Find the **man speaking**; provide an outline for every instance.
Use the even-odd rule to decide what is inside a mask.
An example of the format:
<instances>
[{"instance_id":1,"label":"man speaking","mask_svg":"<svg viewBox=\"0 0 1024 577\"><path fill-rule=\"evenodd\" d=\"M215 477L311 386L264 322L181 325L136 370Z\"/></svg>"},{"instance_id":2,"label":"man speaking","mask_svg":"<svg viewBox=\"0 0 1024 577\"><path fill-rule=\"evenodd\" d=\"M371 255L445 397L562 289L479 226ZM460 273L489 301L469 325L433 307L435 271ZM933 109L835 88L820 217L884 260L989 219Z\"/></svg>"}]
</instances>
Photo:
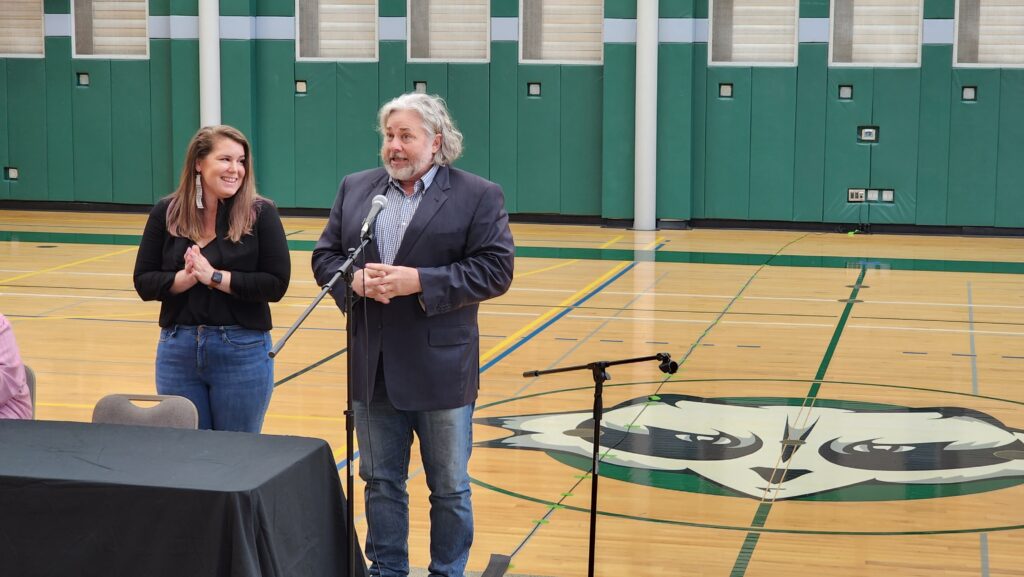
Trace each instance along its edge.
<instances>
[{"instance_id":1,"label":"man speaking","mask_svg":"<svg viewBox=\"0 0 1024 577\"><path fill-rule=\"evenodd\" d=\"M386 103L379 112L383 167L347 175L342 181L327 224L313 252L312 264L317 283L326 284L346 259L349 248L357 247L365 224L372 226L376 240L367 247L365 267L354 271L353 290L360 298L352 312L351 378L360 458L359 474L366 484L365 496L368 526L365 548L372 576L404 576L408 574L408 496L406 485L413 434L417 435L430 497L430 576L462 577L474 535L468 465L472 447L472 416L479 385L479 303L507 292L513 276L514 247L501 188L494 183L450 166L461 154L463 140L441 98L411 92ZM339 285L333 297L343 307L344 288ZM367 218L372 209L377 211L376 219Z\"/></svg>"}]
</instances>

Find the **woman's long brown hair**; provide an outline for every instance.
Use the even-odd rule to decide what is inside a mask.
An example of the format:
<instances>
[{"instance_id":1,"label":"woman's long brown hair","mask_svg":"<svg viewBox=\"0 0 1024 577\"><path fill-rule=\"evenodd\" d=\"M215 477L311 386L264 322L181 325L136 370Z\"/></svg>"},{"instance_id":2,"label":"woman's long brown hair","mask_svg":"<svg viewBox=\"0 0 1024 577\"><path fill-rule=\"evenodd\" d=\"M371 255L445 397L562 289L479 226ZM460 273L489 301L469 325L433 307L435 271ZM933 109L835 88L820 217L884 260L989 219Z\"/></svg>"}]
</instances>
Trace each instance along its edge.
<instances>
[{"instance_id":1,"label":"woman's long brown hair","mask_svg":"<svg viewBox=\"0 0 1024 577\"><path fill-rule=\"evenodd\" d=\"M257 216L258 205L266 200L256 192L252 155L249 142L239 130L227 125L216 125L201 128L194 136L189 145L177 189L169 195L170 201L167 211L167 230L174 236L186 237L197 243L202 236L203 226L202 215L195 202L196 186L196 163L208 155L220 139L227 138L239 143L244 148L245 162L245 175L239 189L234 196L229 215L228 239L237 243L245 235L251 233Z\"/></svg>"}]
</instances>

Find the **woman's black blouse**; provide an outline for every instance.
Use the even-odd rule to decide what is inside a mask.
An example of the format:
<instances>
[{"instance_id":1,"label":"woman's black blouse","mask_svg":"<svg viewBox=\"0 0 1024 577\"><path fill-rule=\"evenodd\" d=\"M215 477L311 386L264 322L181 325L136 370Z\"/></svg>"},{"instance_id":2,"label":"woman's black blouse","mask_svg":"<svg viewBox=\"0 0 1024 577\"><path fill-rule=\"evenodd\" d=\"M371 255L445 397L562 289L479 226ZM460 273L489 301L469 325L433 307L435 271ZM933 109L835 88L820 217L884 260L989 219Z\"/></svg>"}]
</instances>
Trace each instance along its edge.
<instances>
[{"instance_id":1,"label":"woman's black blouse","mask_svg":"<svg viewBox=\"0 0 1024 577\"><path fill-rule=\"evenodd\" d=\"M189 239L169 235L166 224L166 214L170 199L162 199L152 209L141 240L134 271L134 283L137 292L144 301L162 300L159 322L160 327L170 327L176 324L222 326L235 325L258 330L270 330L272 326L269 302L277 302L284 296L290 280L290 258L284 230L276 206L265 200L257 204L257 218L251 234L243 236L237 244L227 238L231 198L222 203L218 210L215 239L202 249L202 253L215 269L231 273L231 294L198 283L190 289L175 295L170 292L176 272L183 269L185 251L192 243Z\"/></svg>"}]
</instances>

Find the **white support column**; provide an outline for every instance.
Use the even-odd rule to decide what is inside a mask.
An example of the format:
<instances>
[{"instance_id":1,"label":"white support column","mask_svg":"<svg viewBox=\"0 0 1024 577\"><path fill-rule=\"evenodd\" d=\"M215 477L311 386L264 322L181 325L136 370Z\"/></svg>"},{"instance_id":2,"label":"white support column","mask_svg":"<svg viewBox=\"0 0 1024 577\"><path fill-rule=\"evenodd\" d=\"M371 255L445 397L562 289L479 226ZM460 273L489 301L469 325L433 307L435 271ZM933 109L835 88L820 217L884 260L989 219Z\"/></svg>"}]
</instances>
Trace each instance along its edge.
<instances>
[{"instance_id":1,"label":"white support column","mask_svg":"<svg viewBox=\"0 0 1024 577\"><path fill-rule=\"evenodd\" d=\"M200 120L202 127L221 123L220 43L219 15L219 0L199 0L198 5L199 35L199 77L200 99Z\"/></svg>"},{"instance_id":2,"label":"white support column","mask_svg":"<svg viewBox=\"0 0 1024 577\"><path fill-rule=\"evenodd\" d=\"M656 230L657 116L659 0L637 0L636 65L635 162L634 201L634 230Z\"/></svg>"}]
</instances>

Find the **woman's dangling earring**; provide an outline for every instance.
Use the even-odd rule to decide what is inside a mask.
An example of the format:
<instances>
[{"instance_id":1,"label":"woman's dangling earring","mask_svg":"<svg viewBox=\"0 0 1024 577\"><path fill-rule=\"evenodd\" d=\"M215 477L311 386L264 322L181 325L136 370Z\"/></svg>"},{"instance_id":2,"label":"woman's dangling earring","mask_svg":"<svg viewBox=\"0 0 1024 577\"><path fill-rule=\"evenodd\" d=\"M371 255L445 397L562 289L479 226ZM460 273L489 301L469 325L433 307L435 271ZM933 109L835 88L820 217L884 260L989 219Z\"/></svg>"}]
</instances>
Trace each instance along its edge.
<instances>
[{"instance_id":1,"label":"woman's dangling earring","mask_svg":"<svg viewBox=\"0 0 1024 577\"><path fill-rule=\"evenodd\" d=\"M204 209L203 200L202 201L203 194L203 190L200 173L196 173L196 180L195 184L196 194L196 207L199 209Z\"/></svg>"}]
</instances>

